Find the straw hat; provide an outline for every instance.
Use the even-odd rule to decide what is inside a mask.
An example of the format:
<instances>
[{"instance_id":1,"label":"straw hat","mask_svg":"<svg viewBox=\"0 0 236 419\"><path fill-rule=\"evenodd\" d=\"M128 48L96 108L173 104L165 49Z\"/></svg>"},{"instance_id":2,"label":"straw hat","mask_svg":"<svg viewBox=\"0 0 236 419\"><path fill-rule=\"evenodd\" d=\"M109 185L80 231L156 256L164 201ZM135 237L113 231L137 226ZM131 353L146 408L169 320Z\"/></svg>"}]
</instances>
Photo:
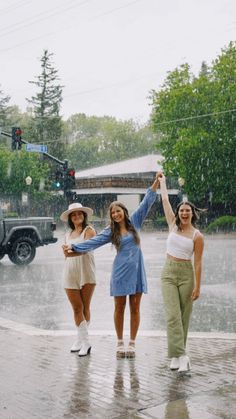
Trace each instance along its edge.
<instances>
[{"instance_id":1,"label":"straw hat","mask_svg":"<svg viewBox=\"0 0 236 419\"><path fill-rule=\"evenodd\" d=\"M65 211L61 214L60 219L63 221L67 222L69 214L76 211L80 211L84 212L88 215L92 215L93 214L93 210L91 208L87 207L83 207L81 203L74 203L69 205L68 210Z\"/></svg>"}]
</instances>

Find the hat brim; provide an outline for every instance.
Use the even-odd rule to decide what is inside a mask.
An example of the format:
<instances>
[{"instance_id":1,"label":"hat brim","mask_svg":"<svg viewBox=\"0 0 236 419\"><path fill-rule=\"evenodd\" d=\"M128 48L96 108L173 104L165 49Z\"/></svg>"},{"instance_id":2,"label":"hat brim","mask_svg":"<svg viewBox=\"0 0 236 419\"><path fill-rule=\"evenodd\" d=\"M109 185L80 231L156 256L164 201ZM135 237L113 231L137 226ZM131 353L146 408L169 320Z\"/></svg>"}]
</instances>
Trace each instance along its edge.
<instances>
[{"instance_id":1,"label":"hat brim","mask_svg":"<svg viewBox=\"0 0 236 419\"><path fill-rule=\"evenodd\" d=\"M60 218L62 221L67 222L68 220L68 216L73 212L79 211L84 212L89 216L91 216L93 214L93 210L91 208L87 207L79 207L81 208L76 208L64 211L61 215Z\"/></svg>"}]
</instances>

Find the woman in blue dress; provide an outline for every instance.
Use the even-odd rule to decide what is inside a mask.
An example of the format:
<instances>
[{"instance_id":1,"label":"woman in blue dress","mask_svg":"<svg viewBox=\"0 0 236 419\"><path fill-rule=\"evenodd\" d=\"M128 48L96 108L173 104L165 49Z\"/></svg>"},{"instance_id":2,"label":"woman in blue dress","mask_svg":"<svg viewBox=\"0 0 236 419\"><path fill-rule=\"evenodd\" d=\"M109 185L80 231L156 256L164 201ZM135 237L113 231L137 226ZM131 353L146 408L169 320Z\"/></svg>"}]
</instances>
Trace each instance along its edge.
<instances>
[{"instance_id":1,"label":"woman in blue dress","mask_svg":"<svg viewBox=\"0 0 236 419\"><path fill-rule=\"evenodd\" d=\"M139 206L129 218L128 209L120 202L116 201L112 202L109 209L110 215L110 225L96 236L80 244L73 244L70 246L63 246L64 253L66 257L78 256L82 254L96 249L108 243L112 243L116 247L117 253L113 263L110 284L110 295L114 297L114 320L117 337L117 357L135 357L135 341L139 326L140 320L140 305L142 293L147 293L147 283L143 257L140 245L140 239L138 233L153 204L156 199L156 192L159 185L159 181L157 175L152 185L147 191L142 201ZM130 316L130 340L127 350L125 350L123 337L124 315L127 295L129 296Z\"/></svg>"}]
</instances>

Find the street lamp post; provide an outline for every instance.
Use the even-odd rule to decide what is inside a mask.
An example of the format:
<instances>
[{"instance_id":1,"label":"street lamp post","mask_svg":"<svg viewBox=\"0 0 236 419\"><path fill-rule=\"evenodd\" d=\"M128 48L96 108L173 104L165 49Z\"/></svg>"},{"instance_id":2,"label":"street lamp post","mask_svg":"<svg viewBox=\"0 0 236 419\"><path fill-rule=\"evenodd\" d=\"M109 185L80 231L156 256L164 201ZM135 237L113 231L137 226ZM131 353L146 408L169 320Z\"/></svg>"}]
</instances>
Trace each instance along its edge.
<instances>
[{"instance_id":1,"label":"street lamp post","mask_svg":"<svg viewBox=\"0 0 236 419\"><path fill-rule=\"evenodd\" d=\"M178 182L180 189L180 200L183 201L187 201L188 199L186 194L184 194L184 190L183 190L185 183L185 179L181 177L178 178Z\"/></svg>"},{"instance_id":2,"label":"street lamp post","mask_svg":"<svg viewBox=\"0 0 236 419\"><path fill-rule=\"evenodd\" d=\"M22 194L22 204L27 206L28 208L26 209L28 209L27 213L29 214L29 208L30 194L30 190L32 182L32 178L31 176L27 176L25 179L25 182L27 186L27 192Z\"/></svg>"}]
</instances>

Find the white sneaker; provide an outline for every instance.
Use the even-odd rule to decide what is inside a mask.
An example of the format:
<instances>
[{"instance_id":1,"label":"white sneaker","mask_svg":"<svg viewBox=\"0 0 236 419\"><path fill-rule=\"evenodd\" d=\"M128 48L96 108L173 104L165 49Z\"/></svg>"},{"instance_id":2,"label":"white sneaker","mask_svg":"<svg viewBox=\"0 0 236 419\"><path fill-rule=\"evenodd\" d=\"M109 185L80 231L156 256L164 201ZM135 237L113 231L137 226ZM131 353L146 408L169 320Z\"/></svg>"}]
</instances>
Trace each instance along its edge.
<instances>
[{"instance_id":1,"label":"white sneaker","mask_svg":"<svg viewBox=\"0 0 236 419\"><path fill-rule=\"evenodd\" d=\"M171 370L175 370L179 369L180 365L179 364L179 358L175 357L174 356L171 360L170 367Z\"/></svg>"},{"instance_id":2,"label":"white sneaker","mask_svg":"<svg viewBox=\"0 0 236 419\"><path fill-rule=\"evenodd\" d=\"M82 341L81 343L80 339L77 338L73 345L72 346L70 350L70 352L79 352L81 348L82 344Z\"/></svg>"},{"instance_id":3,"label":"white sneaker","mask_svg":"<svg viewBox=\"0 0 236 419\"><path fill-rule=\"evenodd\" d=\"M191 367L189 357L186 355L184 355L179 357L179 367L178 372L185 372L189 371Z\"/></svg>"}]
</instances>

